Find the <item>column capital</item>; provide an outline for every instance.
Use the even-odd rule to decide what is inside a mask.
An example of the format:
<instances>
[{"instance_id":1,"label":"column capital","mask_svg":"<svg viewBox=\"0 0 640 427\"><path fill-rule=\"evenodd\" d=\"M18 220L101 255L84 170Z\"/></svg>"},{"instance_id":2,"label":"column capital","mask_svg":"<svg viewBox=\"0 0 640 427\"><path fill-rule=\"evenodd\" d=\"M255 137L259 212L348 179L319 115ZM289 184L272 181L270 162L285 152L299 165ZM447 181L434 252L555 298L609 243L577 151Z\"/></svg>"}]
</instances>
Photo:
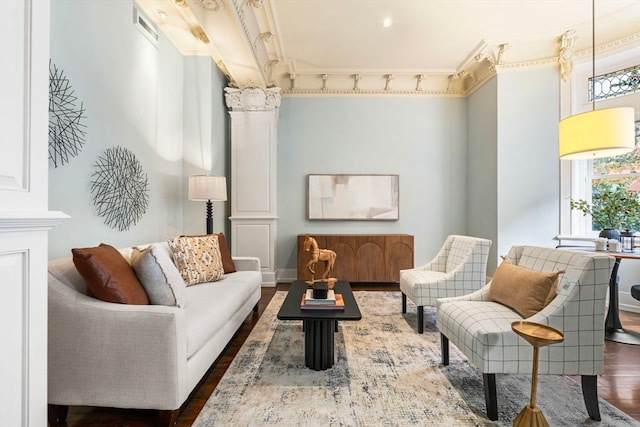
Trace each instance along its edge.
<instances>
[{"instance_id":1,"label":"column capital","mask_svg":"<svg viewBox=\"0 0 640 427\"><path fill-rule=\"evenodd\" d=\"M239 89L240 88L225 87L225 99L227 107L233 111L277 111L280 105L281 97L279 87L270 88L250 87Z\"/></svg>"}]
</instances>

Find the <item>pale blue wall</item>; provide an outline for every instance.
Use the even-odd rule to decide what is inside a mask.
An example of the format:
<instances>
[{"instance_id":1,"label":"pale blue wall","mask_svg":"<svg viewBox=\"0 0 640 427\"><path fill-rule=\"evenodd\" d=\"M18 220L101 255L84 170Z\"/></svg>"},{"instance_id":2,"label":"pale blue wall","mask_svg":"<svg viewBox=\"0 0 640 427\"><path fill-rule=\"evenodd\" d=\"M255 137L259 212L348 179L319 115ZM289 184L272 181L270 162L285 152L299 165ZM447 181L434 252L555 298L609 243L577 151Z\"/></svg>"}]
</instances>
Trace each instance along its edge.
<instances>
[{"instance_id":1,"label":"pale blue wall","mask_svg":"<svg viewBox=\"0 0 640 427\"><path fill-rule=\"evenodd\" d=\"M229 176L229 150L230 132L229 117L224 100L224 88L227 84L227 80L211 57L199 56L184 57L184 122L185 126L184 137L184 153L183 188L188 188L188 176L196 174L208 174L218 176ZM184 234L204 234L206 230L206 202L189 201L186 194L183 202ZM215 232L225 231L229 234L229 202L213 202L213 228Z\"/></svg>"},{"instance_id":2,"label":"pale blue wall","mask_svg":"<svg viewBox=\"0 0 640 427\"><path fill-rule=\"evenodd\" d=\"M49 209L68 213L72 218L49 233L49 258L69 256L71 247L95 246L102 242L120 247L160 240L183 232L204 233L205 203L187 202L187 175L193 173L204 173L203 164L216 174L226 174L228 119L222 93L227 81L210 58L184 58L161 33L157 48L133 25L133 1L94 1L52 0L51 5L51 58L65 73L86 110L86 143L79 155L62 166L49 168ZM123 146L135 154L148 177L150 202L146 213L141 220L127 231L119 231L105 225L102 218L97 216L91 197L90 182L96 160L108 147ZM225 226L221 214L216 221L216 231ZM184 152L194 153L196 144L198 155L184 159ZM222 204L218 212L222 214L226 205Z\"/></svg>"},{"instance_id":3,"label":"pale blue wall","mask_svg":"<svg viewBox=\"0 0 640 427\"><path fill-rule=\"evenodd\" d=\"M497 77L494 77L477 90L467 99L468 116L468 158L467 224L469 235L490 239L493 242L488 262L488 271L493 272L496 266L496 243L498 234L497 213L497 169L498 165L497 142L498 121L497 108L498 99L497 86Z\"/></svg>"},{"instance_id":4,"label":"pale blue wall","mask_svg":"<svg viewBox=\"0 0 640 427\"><path fill-rule=\"evenodd\" d=\"M498 242L497 249L499 254L505 254L512 245L523 244L553 247L558 243L552 239L559 233L559 180L558 135L560 80L559 72L556 66L513 73L505 73L498 76L498 175Z\"/></svg>"},{"instance_id":5,"label":"pale blue wall","mask_svg":"<svg viewBox=\"0 0 640 427\"><path fill-rule=\"evenodd\" d=\"M278 127L278 243L276 261L278 269L296 269L296 235L303 233L406 233L415 235L415 263L422 263L437 252L447 234L466 232L466 100L458 98L306 98L284 97L281 104ZM311 174L398 174L400 185L400 220L392 222L384 221L308 221L307 216L307 176Z\"/></svg>"},{"instance_id":6,"label":"pale blue wall","mask_svg":"<svg viewBox=\"0 0 640 427\"><path fill-rule=\"evenodd\" d=\"M558 243L552 239L559 231L559 169L557 128L559 117L559 72L554 66L532 70L499 74L486 83L468 98L469 132L469 171L468 214L467 221L469 234L490 238L493 242L488 263L488 271L491 275L499 261L499 256L506 254L511 246L524 244L552 247Z\"/></svg>"}]
</instances>

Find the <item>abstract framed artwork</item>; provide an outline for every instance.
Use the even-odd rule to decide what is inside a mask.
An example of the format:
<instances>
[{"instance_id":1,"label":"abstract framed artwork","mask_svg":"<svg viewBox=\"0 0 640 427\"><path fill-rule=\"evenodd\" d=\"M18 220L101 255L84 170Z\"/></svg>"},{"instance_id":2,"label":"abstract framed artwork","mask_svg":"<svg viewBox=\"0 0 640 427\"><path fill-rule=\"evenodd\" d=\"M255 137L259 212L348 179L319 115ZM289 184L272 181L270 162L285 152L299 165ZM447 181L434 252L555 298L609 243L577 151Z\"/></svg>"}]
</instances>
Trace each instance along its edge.
<instances>
[{"instance_id":1,"label":"abstract framed artwork","mask_svg":"<svg viewBox=\"0 0 640 427\"><path fill-rule=\"evenodd\" d=\"M308 174L308 220L369 220L394 221L399 220L399 175L389 175L375 174L371 175L357 174Z\"/></svg>"}]
</instances>

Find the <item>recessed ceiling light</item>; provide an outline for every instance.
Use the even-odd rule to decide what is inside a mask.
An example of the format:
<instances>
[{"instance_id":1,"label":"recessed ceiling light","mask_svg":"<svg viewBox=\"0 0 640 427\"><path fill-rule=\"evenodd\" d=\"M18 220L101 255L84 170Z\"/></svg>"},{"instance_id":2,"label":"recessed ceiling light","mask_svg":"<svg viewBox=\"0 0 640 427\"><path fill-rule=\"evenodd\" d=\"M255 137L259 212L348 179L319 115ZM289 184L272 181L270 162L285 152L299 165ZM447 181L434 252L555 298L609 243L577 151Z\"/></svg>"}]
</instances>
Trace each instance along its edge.
<instances>
[{"instance_id":1,"label":"recessed ceiling light","mask_svg":"<svg viewBox=\"0 0 640 427\"><path fill-rule=\"evenodd\" d=\"M159 15L161 19L165 19L169 16L168 15L164 10L157 10L157 14Z\"/></svg>"},{"instance_id":2,"label":"recessed ceiling light","mask_svg":"<svg viewBox=\"0 0 640 427\"><path fill-rule=\"evenodd\" d=\"M388 28L392 26L393 22L391 18L392 17L385 17L382 22L383 27Z\"/></svg>"}]
</instances>

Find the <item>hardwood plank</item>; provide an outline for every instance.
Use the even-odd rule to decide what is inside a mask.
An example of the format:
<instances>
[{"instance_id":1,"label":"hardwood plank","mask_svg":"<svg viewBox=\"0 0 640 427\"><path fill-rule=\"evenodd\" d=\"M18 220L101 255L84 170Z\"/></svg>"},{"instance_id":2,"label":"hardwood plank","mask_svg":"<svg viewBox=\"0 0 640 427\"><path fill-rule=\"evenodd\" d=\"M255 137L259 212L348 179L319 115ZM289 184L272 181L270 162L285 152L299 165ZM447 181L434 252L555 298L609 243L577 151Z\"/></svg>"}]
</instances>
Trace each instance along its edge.
<instances>
[{"instance_id":1,"label":"hardwood plank","mask_svg":"<svg viewBox=\"0 0 640 427\"><path fill-rule=\"evenodd\" d=\"M605 364L604 373L598 379L599 396L631 416L640 422L640 368L640 347L606 341L605 348ZM191 426L217 385L273 296L276 290L288 290L290 284L279 284L275 287L263 288L258 312L247 318L234 337L182 407L177 423L181 427ZM154 427L158 425L158 416L157 411L85 407L70 407L65 427ZM623 327L640 332L640 313L620 312ZM397 284L364 284L353 285L354 291L362 290L375 291L400 291Z\"/></svg>"}]
</instances>

